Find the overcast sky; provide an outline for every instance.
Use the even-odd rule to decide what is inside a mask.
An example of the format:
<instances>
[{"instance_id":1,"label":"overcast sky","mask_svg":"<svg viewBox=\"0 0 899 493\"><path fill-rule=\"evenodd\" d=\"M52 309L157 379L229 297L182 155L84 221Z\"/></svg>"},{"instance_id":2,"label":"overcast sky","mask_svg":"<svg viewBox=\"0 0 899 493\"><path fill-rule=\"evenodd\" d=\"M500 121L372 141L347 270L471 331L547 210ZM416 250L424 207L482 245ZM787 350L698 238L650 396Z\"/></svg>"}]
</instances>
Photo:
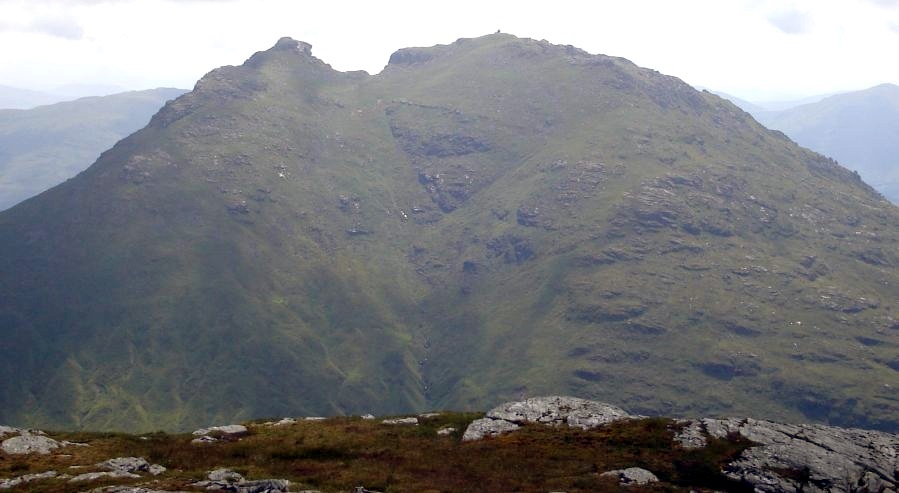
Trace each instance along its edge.
<instances>
[{"instance_id":1,"label":"overcast sky","mask_svg":"<svg viewBox=\"0 0 899 493\"><path fill-rule=\"evenodd\" d=\"M528 1L453 0L441 2L416 1L196 0L0 0L0 84L41 90L67 84L101 84L136 89L164 86L190 88L199 77L217 66L239 64L256 51L269 48L283 35L312 43L313 54L340 70L381 71L392 52L401 47L441 44L502 30L515 35L574 45L587 51L625 57L640 65L682 78L688 83L725 92L758 102L865 88L886 82L899 83L899 65L894 58L899 50L899 0L708 0Z\"/></svg>"}]
</instances>

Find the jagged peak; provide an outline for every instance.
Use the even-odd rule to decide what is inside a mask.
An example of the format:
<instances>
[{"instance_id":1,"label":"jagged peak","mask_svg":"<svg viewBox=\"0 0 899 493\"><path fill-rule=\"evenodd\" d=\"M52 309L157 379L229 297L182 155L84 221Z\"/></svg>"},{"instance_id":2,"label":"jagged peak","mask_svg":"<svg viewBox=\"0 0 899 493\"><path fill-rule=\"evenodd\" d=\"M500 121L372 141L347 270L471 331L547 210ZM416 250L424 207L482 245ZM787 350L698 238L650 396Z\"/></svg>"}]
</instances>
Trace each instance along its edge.
<instances>
[{"instance_id":1,"label":"jagged peak","mask_svg":"<svg viewBox=\"0 0 899 493\"><path fill-rule=\"evenodd\" d=\"M269 51L278 51L295 50L303 54L311 56L311 51L312 45L306 42L296 40L289 37L281 37Z\"/></svg>"}]
</instances>

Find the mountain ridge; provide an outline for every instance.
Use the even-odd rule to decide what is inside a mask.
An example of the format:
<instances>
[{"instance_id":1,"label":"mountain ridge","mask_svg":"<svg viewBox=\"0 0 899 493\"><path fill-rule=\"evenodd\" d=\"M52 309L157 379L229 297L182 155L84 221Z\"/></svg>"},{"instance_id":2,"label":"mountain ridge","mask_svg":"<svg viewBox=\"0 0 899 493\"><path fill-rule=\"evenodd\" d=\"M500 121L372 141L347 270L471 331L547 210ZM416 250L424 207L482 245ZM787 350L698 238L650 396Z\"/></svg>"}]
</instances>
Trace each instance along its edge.
<instances>
[{"instance_id":1,"label":"mountain ridge","mask_svg":"<svg viewBox=\"0 0 899 493\"><path fill-rule=\"evenodd\" d=\"M765 128L727 101L621 59L507 35L492 35L428 49L400 50L382 74L341 73L312 56L309 45L285 39L239 66L214 69L189 93L164 106L147 127L120 142L73 180L0 215L0 274L16 283L0 288L3 348L18 357L0 363L11 378L0 386L0 421L96 428L181 429L201 423L286 413L335 414L364 410L383 414L437 407L474 409L487 400L560 389L585 397L619 401L635 411L689 414L751 410L754 414L895 429L896 403L884 386L896 375L890 355L897 342L895 239L899 216L855 174Z\"/></svg>"}]
</instances>

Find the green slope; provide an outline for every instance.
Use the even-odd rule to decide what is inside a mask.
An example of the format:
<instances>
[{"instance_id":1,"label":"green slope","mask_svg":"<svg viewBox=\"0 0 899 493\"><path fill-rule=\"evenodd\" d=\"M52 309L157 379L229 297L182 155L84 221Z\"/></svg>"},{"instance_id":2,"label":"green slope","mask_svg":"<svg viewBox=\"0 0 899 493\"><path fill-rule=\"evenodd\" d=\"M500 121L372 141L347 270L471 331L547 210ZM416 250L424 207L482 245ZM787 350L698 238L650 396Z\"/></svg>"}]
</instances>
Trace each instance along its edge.
<instances>
[{"instance_id":1,"label":"green slope","mask_svg":"<svg viewBox=\"0 0 899 493\"><path fill-rule=\"evenodd\" d=\"M0 110L0 210L8 208L23 200L46 190L62 182L88 167L102 152L112 146L115 142L146 125L152 115L168 100L183 94L184 90L164 88L123 93L104 97L92 97L25 110Z\"/></svg>"},{"instance_id":2,"label":"green slope","mask_svg":"<svg viewBox=\"0 0 899 493\"><path fill-rule=\"evenodd\" d=\"M524 394L568 393L620 402L638 413L741 414L897 429L898 270L899 212L849 171L765 128L736 107L715 96L622 59L588 54L578 49L497 34L436 47L399 50L382 74L340 73L311 56L308 45L285 39L238 67L218 68L74 179L0 215L0 277L0 339L0 422L112 429L179 429L211 422L283 414L388 413L430 408L474 409Z\"/></svg>"}]
</instances>

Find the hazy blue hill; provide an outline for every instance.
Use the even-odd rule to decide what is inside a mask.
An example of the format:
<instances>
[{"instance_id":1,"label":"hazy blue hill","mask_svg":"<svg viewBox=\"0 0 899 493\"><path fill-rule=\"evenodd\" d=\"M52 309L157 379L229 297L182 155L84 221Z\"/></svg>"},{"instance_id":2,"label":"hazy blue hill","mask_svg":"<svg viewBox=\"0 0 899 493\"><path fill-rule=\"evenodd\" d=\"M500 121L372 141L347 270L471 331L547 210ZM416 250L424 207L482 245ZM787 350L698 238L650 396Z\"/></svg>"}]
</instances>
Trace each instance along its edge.
<instances>
[{"instance_id":1,"label":"hazy blue hill","mask_svg":"<svg viewBox=\"0 0 899 493\"><path fill-rule=\"evenodd\" d=\"M51 104L60 100L59 96L53 94L7 86L0 85L0 109L27 109L46 104Z\"/></svg>"},{"instance_id":2,"label":"hazy blue hill","mask_svg":"<svg viewBox=\"0 0 899 493\"><path fill-rule=\"evenodd\" d=\"M0 211L64 181L86 168L105 150L117 141L144 126L155 112L168 100L186 92L178 89L156 89L146 91L130 92L102 97L92 97L25 110L0 110Z\"/></svg>"},{"instance_id":3,"label":"hazy blue hill","mask_svg":"<svg viewBox=\"0 0 899 493\"><path fill-rule=\"evenodd\" d=\"M286 38L238 66L215 69L72 180L0 214L0 423L135 430L169 429L262 416L391 413L440 408L478 409L523 395L570 394L615 402L642 414L742 415L899 429L899 402L895 390L899 341L899 212L856 175L760 124L730 102L623 59L588 53L573 47L497 34L438 46L398 50L382 74L340 73L312 55L310 46Z\"/></svg>"},{"instance_id":4,"label":"hazy blue hill","mask_svg":"<svg viewBox=\"0 0 899 493\"><path fill-rule=\"evenodd\" d=\"M884 84L870 89L828 97L819 102L800 106L782 111L753 113L761 122L774 129L781 130L800 144L835 159L848 168L858 171L864 180L869 183L894 202L899 203L899 85Z\"/></svg>"}]
</instances>

